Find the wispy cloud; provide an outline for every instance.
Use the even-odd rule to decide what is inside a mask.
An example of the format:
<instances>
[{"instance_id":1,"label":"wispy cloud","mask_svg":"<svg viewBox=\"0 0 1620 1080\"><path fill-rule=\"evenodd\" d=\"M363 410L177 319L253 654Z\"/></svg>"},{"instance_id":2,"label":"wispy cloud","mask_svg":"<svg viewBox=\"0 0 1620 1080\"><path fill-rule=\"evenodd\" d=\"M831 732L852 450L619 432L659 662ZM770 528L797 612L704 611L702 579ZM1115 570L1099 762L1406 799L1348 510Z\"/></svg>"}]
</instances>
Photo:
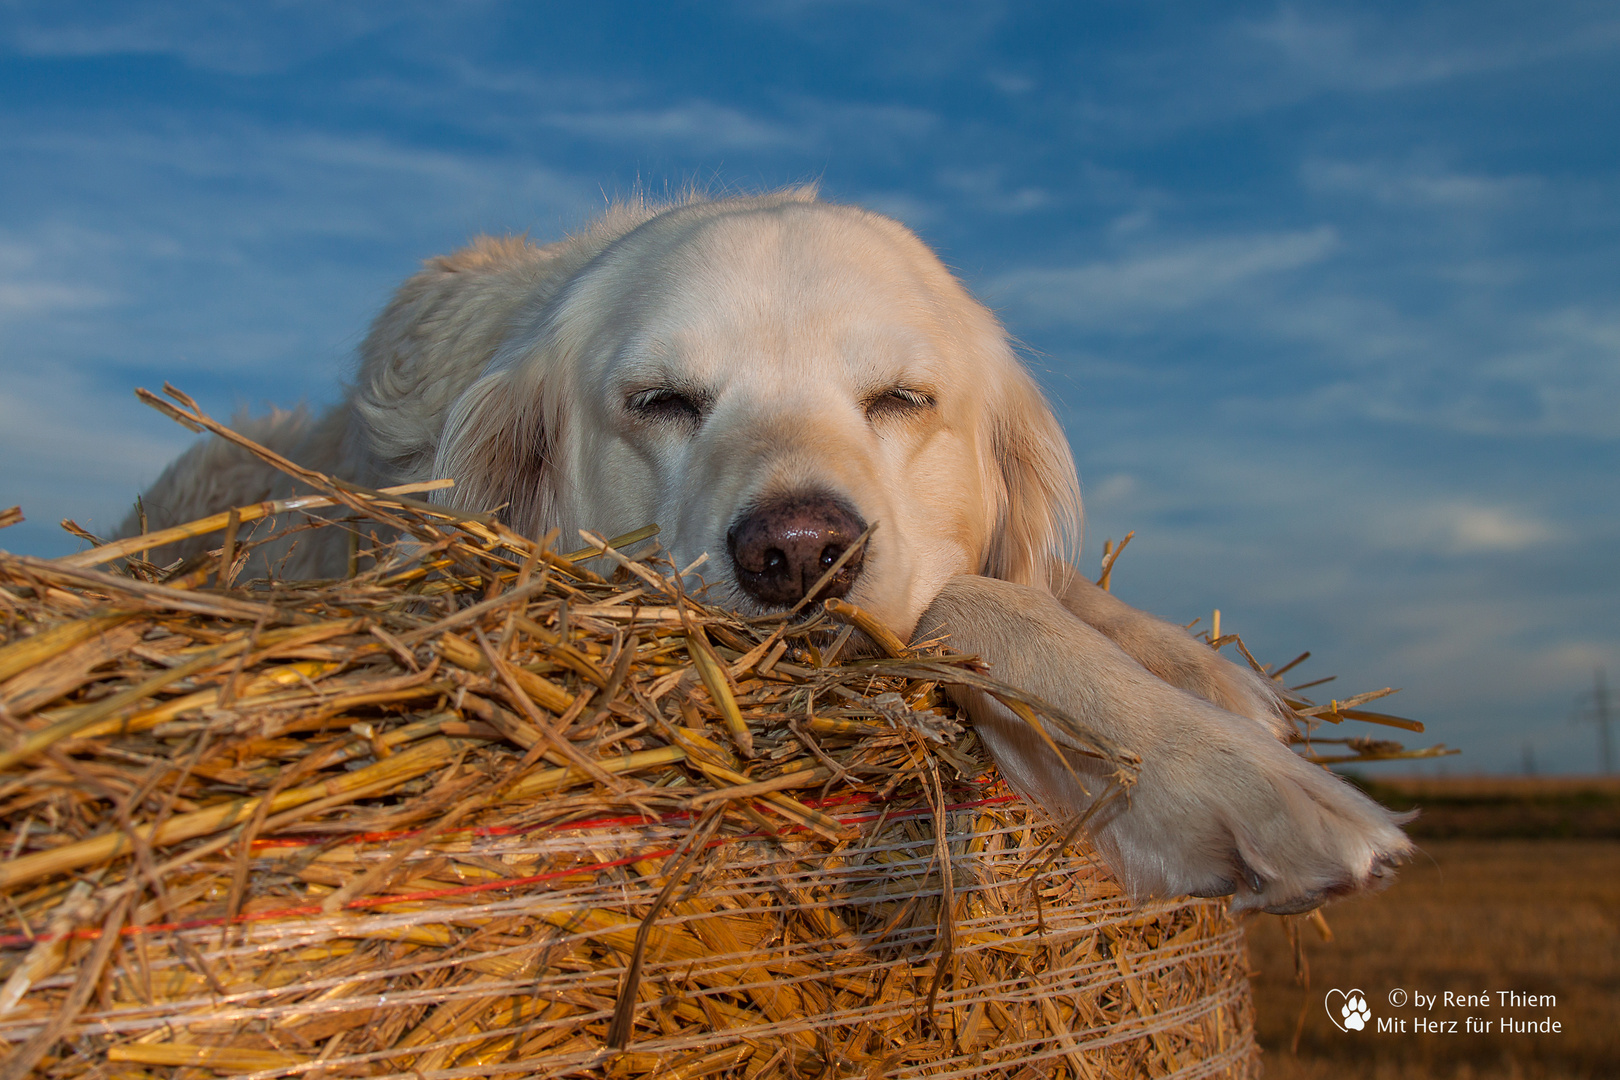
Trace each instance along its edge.
<instances>
[{"instance_id":1,"label":"wispy cloud","mask_svg":"<svg viewBox=\"0 0 1620 1080\"><path fill-rule=\"evenodd\" d=\"M205 0L137 0L111 5L85 0L54 0L48 3L9 3L0 19L0 43L26 55L81 57L139 54L170 55L201 68L247 75L283 70L412 17L430 13L434 6L406 1L361 0L336 6L309 0L291 0L267 7L210 3Z\"/></svg>"},{"instance_id":2,"label":"wispy cloud","mask_svg":"<svg viewBox=\"0 0 1620 1080\"><path fill-rule=\"evenodd\" d=\"M1384 539L1405 546L1421 547L1454 555L1522 552L1554 540L1558 535L1557 530L1548 522L1514 509L1454 502L1425 508L1412 515L1411 527L1384 534Z\"/></svg>"},{"instance_id":3,"label":"wispy cloud","mask_svg":"<svg viewBox=\"0 0 1620 1080\"><path fill-rule=\"evenodd\" d=\"M954 167L943 170L937 178L942 186L965 196L979 209L998 214L1023 214L1052 207L1059 199L1051 190L1039 185L1018 183L1010 178L1005 165L996 164L973 167Z\"/></svg>"},{"instance_id":4,"label":"wispy cloud","mask_svg":"<svg viewBox=\"0 0 1620 1080\"><path fill-rule=\"evenodd\" d=\"M194 436L137 405L128 388L111 386L95 373L63 367L37 368L9 365L0 388L0 505L22 505L29 523L7 531L0 544L11 549L20 541L43 553L62 554L82 546L56 529L56 522L68 517L105 536L121 522L136 495Z\"/></svg>"},{"instance_id":5,"label":"wispy cloud","mask_svg":"<svg viewBox=\"0 0 1620 1080\"><path fill-rule=\"evenodd\" d=\"M1284 272L1295 271L1328 258L1338 244L1337 232L1328 225L1307 230L1198 239L1175 244L1149 245L1117 259L1091 262L1079 266L1012 271L989 282L986 291L992 298L1031 319L1123 331L1141 328L1149 318L1240 298L1252 284Z\"/></svg>"},{"instance_id":6,"label":"wispy cloud","mask_svg":"<svg viewBox=\"0 0 1620 1080\"><path fill-rule=\"evenodd\" d=\"M544 115L540 120L544 125L597 140L621 143L677 142L704 153L734 149L775 149L794 144L802 135L792 126L749 115L739 109L701 101L657 109L630 108L610 111L554 112Z\"/></svg>"},{"instance_id":7,"label":"wispy cloud","mask_svg":"<svg viewBox=\"0 0 1620 1080\"><path fill-rule=\"evenodd\" d=\"M469 62L465 57L442 57L429 53L421 58L439 77L428 82L374 73L343 87L343 96L371 108L403 109L519 146L533 146L537 137L553 142L559 134L594 144L614 153L692 154L708 160L723 154L765 155L802 161L863 150L916 152L922 141L939 135L941 120L935 111L902 100L852 99L768 87L731 101L683 90L672 92L663 73L647 71L630 76L535 70Z\"/></svg>"},{"instance_id":8,"label":"wispy cloud","mask_svg":"<svg viewBox=\"0 0 1620 1080\"><path fill-rule=\"evenodd\" d=\"M1528 732L1554 701L1560 710L1606 655L1612 667L1620 641L1612 631L1605 554L1619 538L1605 520L1565 520L1566 490L1611 499L1616 488L1599 466L1547 478L1537 500L1492 457L1470 475L1441 484L1422 467L1387 467L1354 437L1313 438L1312 428L1272 415L1273 433L1260 423L1233 425L1212 417L1138 404L1113 419L1102 434L1076 430L1087 501L1090 569L1103 539L1138 533L1113 578L1120 596L1179 623L1221 607L1224 619L1264 660L1284 660L1307 648L1317 655L1299 677L1341 676L1326 695L1390 685L1407 688L1387 708L1430 725L1420 742L1439 741L1466 748L1469 769L1511 767ZM1132 441L1120 436L1133 430L1152 434ZM1088 415L1106 416L1114 402Z\"/></svg>"},{"instance_id":9,"label":"wispy cloud","mask_svg":"<svg viewBox=\"0 0 1620 1080\"><path fill-rule=\"evenodd\" d=\"M8 198L28 219L0 239L0 311L5 319L6 366L63 362L69 354L115 359L124 364L279 375L288 396L335 393L334 360L346 357L389 290L425 257L459 246L477 232L536 228L551 233L580 222L602 198L592 187L552 168L519 159L412 146L374 136L341 138L320 131L244 124L165 130L156 124L124 129L110 122L66 131L0 130L13 157ZM49 178L74 175L79 193L69 223ZM57 316L70 303L81 315L66 326ZM132 202L142 209L133 219L121 209ZM76 348L64 348L63 334L77 337Z\"/></svg>"},{"instance_id":10,"label":"wispy cloud","mask_svg":"<svg viewBox=\"0 0 1620 1080\"><path fill-rule=\"evenodd\" d=\"M1368 14L1357 17L1307 10L1289 4L1266 19L1240 26L1239 33L1267 46L1300 79L1321 87L1367 91L1438 81L1505 61L1499 50L1485 51L1456 38L1436 49L1434 41L1402 40L1396 25ZM1410 29L1411 20L1400 20L1400 30Z\"/></svg>"},{"instance_id":11,"label":"wispy cloud","mask_svg":"<svg viewBox=\"0 0 1620 1080\"><path fill-rule=\"evenodd\" d=\"M0 232L0 330L11 319L44 316L55 317L61 313L100 307L111 302L115 295L102 284L75 280L73 263L83 246L83 230L46 230L53 236L24 239Z\"/></svg>"},{"instance_id":12,"label":"wispy cloud","mask_svg":"<svg viewBox=\"0 0 1620 1080\"><path fill-rule=\"evenodd\" d=\"M1302 164L1301 175L1306 187L1315 192L1368 198L1387 205L1433 209L1502 210L1543 188L1540 178L1532 176L1497 176L1448 170L1436 164L1398 164L1311 159Z\"/></svg>"},{"instance_id":13,"label":"wispy cloud","mask_svg":"<svg viewBox=\"0 0 1620 1080\"><path fill-rule=\"evenodd\" d=\"M1538 311L1533 303L1513 296L1495 305L1470 304L1419 316L1373 298L1317 294L1299 298L1291 309L1271 311L1254 329L1311 348L1319 378L1278 389L1289 394L1291 410L1321 419L1358 417L1387 423L1443 428L1476 436L1569 435L1606 441L1620 439L1620 312L1580 307Z\"/></svg>"},{"instance_id":14,"label":"wispy cloud","mask_svg":"<svg viewBox=\"0 0 1620 1080\"><path fill-rule=\"evenodd\" d=\"M1407 10L1389 16L1363 11L1352 14L1307 4L1285 4L1268 18L1237 23L1237 33L1269 47L1292 74L1303 83L1325 88L1374 93L1611 49L1620 42L1620 17L1602 6L1567 6L1557 10L1531 10L1509 2Z\"/></svg>"},{"instance_id":15,"label":"wispy cloud","mask_svg":"<svg viewBox=\"0 0 1620 1080\"><path fill-rule=\"evenodd\" d=\"M788 152L798 157L824 153L852 139L864 144L917 140L937 128L937 117L928 111L899 105L856 105L797 98L769 115L698 99L656 109L637 105L617 109L545 112L536 119L539 124L613 145L673 144L693 153L708 154L734 150Z\"/></svg>"},{"instance_id":16,"label":"wispy cloud","mask_svg":"<svg viewBox=\"0 0 1620 1080\"><path fill-rule=\"evenodd\" d=\"M1073 118L1095 132L1130 145L1159 142L1178 133L1284 111L1327 98L1385 98L1456 85L1470 79L1509 77L1545 64L1590 62L1620 49L1620 17L1602 4L1568 3L1529 7L1506 0L1483 0L1479 3L1360 7L1305 1L1270 5L1263 15L1223 8L1179 10L1149 39L1119 41L1102 35L1080 54L1098 78L1074 80L1065 73L1053 81L1074 88L1069 97ZM1406 114L1397 106L1387 118L1398 123Z\"/></svg>"}]
</instances>

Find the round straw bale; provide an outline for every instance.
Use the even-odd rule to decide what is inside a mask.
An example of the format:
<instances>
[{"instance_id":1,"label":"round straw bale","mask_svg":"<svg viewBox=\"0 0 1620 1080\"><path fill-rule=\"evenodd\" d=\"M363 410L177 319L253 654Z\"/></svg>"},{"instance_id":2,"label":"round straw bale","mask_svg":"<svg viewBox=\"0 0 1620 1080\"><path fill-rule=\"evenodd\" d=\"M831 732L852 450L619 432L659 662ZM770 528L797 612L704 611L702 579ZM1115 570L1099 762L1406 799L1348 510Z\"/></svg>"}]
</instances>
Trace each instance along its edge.
<instances>
[{"instance_id":1,"label":"round straw bale","mask_svg":"<svg viewBox=\"0 0 1620 1080\"><path fill-rule=\"evenodd\" d=\"M942 691L953 683L986 689L1025 713L1042 708L942 643L911 649L851 604L744 620L691 597L687 574L649 557L653 527L565 555L480 516L299 473L320 494L258 505L52 561L0 553L0 1043L0 1076L598 1076L618 1078L1251 1076L1258 1070L1242 933L1218 900L1131 905L1083 837L1061 836L1006 790ZM309 528L353 529L351 575L340 581L288 582L250 568ZM1300 700L1300 717L1416 724L1355 709L1381 692L1316 708ZM163 568L144 560L150 547L185 540L202 553ZM219 427L176 391L174 411L211 430ZM1128 784L1128 756L1097 745ZM886 656L845 659L852 638Z\"/></svg>"},{"instance_id":2,"label":"round straw bale","mask_svg":"<svg viewBox=\"0 0 1620 1080\"><path fill-rule=\"evenodd\" d=\"M1064 846L1019 803L991 789L989 798L895 812L855 805L837 812L849 838L725 836L701 818L655 822L591 821L544 833L467 837L442 845L382 902L330 915L294 897L258 896L228 934L208 916L168 920L152 909L124 944L51 1075L87 1075L96 1062L139 1064L179 1077L185 1067L294 1076L319 1059L332 1074L450 1076L1254 1076L1256 1058L1242 934L1214 900L1132 907L1084 843ZM269 849L316 889L353 880L386 856L391 842L381 838L318 851L303 843ZM59 1010L72 985L70 960L4 1019L3 1036L23 1041ZM173 888L178 906L201 913L225 883L207 874Z\"/></svg>"}]
</instances>

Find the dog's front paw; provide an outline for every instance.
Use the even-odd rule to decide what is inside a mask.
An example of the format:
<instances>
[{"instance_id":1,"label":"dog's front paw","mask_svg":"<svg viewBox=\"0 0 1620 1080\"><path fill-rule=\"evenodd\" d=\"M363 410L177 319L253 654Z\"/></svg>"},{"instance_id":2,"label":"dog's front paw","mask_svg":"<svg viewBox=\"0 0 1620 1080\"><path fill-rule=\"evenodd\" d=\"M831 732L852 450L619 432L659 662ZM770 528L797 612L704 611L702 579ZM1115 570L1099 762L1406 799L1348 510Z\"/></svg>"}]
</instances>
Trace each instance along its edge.
<instances>
[{"instance_id":1,"label":"dog's front paw","mask_svg":"<svg viewBox=\"0 0 1620 1080\"><path fill-rule=\"evenodd\" d=\"M1298 756L1278 740L1267 725L1243 720L1206 700L1156 678L1101 632L1064 609L1052 595L1002 581L955 578L930 608L922 630L947 629L957 647L987 659L994 677L1067 711L1089 730L1140 755L1140 772L1122 795L1098 806L1108 787L1107 769L1055 725L1049 728L1050 741L984 691L953 688L1010 785L1058 821L1083 820L1106 860L1135 899L1231 895L1234 909L1307 910L1331 898L1387 884L1387 869L1412 851L1397 818L1343 780Z\"/></svg>"},{"instance_id":2,"label":"dog's front paw","mask_svg":"<svg viewBox=\"0 0 1620 1080\"><path fill-rule=\"evenodd\" d=\"M1109 786L1098 761L1068 747L1061 759L1038 733L990 696L971 691L959 694L1007 781L1028 800L1059 821L1086 820L1087 831L1126 890L1138 901L1183 896L1232 896L1232 910L1307 911L1337 897L1385 886L1391 879L1388 869L1408 857L1413 846L1398 827L1399 819L1338 777L1300 758L1256 726L1238 723L1200 699L1172 689L1146 686L1154 719L1170 721L1158 742L1141 744L1141 769L1131 787L1098 807ZM1066 736L1053 729L1050 736L1061 746Z\"/></svg>"},{"instance_id":3,"label":"dog's front paw","mask_svg":"<svg viewBox=\"0 0 1620 1080\"><path fill-rule=\"evenodd\" d=\"M1389 869L1408 858L1413 846L1398 826L1404 819L1382 808L1343 779L1307 761L1248 725L1223 724L1214 734L1200 717L1201 744L1145 756L1142 774L1131 793L1129 808L1111 816L1095 833L1100 846L1112 856L1133 894L1231 896L1233 909L1294 913L1310 910L1331 899L1386 886L1392 878Z\"/></svg>"}]
</instances>

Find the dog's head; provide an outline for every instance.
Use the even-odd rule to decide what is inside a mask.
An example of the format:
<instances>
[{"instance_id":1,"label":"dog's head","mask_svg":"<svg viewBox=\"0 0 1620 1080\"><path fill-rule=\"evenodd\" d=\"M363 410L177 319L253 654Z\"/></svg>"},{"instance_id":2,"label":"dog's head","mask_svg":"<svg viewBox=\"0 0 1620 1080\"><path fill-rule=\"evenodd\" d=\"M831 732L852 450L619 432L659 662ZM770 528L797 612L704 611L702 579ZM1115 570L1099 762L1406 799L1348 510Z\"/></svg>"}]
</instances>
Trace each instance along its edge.
<instances>
[{"instance_id":1,"label":"dog's head","mask_svg":"<svg viewBox=\"0 0 1620 1080\"><path fill-rule=\"evenodd\" d=\"M755 612L792 606L869 526L873 534L820 595L844 595L906 633L948 577L969 572L1042 585L1067 542L1078 538L1079 493L1069 449L1051 410L1015 356L1001 327L911 232L888 218L791 194L686 204L661 211L613 239L517 321L480 379L454 403L434 467L458 480L459 501L507 505L511 525L534 536L558 525L566 537L582 526L610 536L655 521L677 561L709 553L710 599Z\"/></svg>"}]
</instances>

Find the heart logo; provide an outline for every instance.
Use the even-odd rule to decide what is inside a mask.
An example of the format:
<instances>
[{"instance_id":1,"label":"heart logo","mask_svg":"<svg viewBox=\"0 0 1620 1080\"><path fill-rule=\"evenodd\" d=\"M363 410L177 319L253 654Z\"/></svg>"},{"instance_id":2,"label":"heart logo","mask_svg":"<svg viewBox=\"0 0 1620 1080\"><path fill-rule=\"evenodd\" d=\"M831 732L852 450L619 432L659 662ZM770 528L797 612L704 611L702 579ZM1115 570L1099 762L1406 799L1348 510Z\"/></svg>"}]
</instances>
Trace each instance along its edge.
<instances>
[{"instance_id":1,"label":"heart logo","mask_svg":"<svg viewBox=\"0 0 1620 1080\"><path fill-rule=\"evenodd\" d=\"M1357 988L1347 992L1332 988L1325 996L1324 1005L1331 1022L1342 1032L1364 1030L1371 1016L1365 993Z\"/></svg>"}]
</instances>

